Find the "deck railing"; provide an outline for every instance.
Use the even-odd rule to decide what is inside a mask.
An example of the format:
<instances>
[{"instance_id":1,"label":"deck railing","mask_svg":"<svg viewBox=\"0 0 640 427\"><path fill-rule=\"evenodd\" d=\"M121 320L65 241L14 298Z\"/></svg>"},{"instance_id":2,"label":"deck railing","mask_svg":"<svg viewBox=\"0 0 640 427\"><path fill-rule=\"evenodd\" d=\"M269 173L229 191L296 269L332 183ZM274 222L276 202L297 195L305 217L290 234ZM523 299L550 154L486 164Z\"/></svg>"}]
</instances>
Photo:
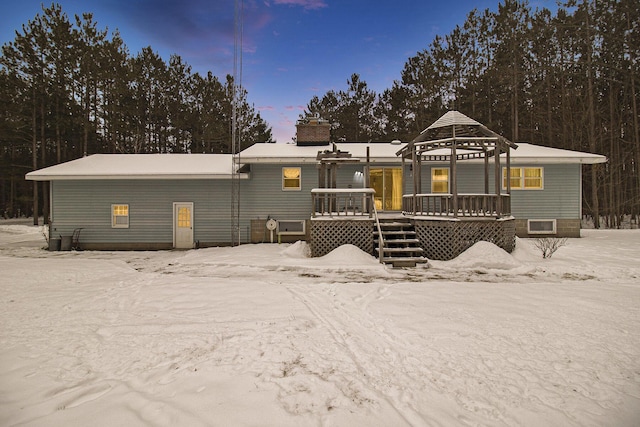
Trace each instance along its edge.
<instances>
[{"instance_id":1,"label":"deck railing","mask_svg":"<svg viewBox=\"0 0 640 427\"><path fill-rule=\"evenodd\" d=\"M373 196L376 192L370 188L358 188L338 189L318 188L311 190L312 200L312 207L313 217L332 216L360 216L373 217Z\"/></svg>"},{"instance_id":2,"label":"deck railing","mask_svg":"<svg viewBox=\"0 0 640 427\"><path fill-rule=\"evenodd\" d=\"M457 209L454 213L454 198L453 194L445 193L427 193L429 194L403 195L403 210L404 214L427 216L468 217L501 217L511 214L510 196L506 194L499 195L493 194L457 194Z\"/></svg>"}]
</instances>

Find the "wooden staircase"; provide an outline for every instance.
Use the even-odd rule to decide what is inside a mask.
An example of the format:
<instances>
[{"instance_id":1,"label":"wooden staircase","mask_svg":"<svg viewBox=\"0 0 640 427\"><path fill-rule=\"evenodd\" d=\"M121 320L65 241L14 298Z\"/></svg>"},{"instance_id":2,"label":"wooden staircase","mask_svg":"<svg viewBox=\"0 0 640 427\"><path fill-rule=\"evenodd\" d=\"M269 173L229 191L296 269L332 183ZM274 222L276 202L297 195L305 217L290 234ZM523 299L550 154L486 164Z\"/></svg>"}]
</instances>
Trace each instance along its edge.
<instances>
[{"instance_id":1,"label":"wooden staircase","mask_svg":"<svg viewBox=\"0 0 640 427\"><path fill-rule=\"evenodd\" d=\"M419 263L426 263L427 259L422 255L423 250L420 246L420 241L416 238L416 234L413 224L406 218L389 218L387 219L379 218L380 228L383 240L382 254L378 253L378 256L384 264L390 264L394 267L414 267ZM375 252L380 252L379 241L379 234L377 230L374 231L374 242Z\"/></svg>"}]
</instances>

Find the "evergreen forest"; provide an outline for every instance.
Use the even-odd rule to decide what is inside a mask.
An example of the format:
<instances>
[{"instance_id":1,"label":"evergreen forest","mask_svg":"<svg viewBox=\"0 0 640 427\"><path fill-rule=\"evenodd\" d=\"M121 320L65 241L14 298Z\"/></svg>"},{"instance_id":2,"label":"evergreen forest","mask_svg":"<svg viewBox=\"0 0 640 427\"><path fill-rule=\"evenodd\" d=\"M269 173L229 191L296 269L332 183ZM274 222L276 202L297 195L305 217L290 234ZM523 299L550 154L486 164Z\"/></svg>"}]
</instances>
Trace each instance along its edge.
<instances>
[{"instance_id":1,"label":"evergreen forest","mask_svg":"<svg viewBox=\"0 0 640 427\"><path fill-rule=\"evenodd\" d=\"M304 115L317 113L332 123L332 140L337 141L410 141L448 110L457 110L513 141L607 155L608 163L583 167L583 214L592 217L597 228L601 217L607 227L618 228L625 217L637 225L640 212L640 129L638 95L640 88L640 3L636 0L584 0L563 2L554 13L547 9L532 10L526 1L502 0L496 12L472 10L464 22L445 35L435 37L428 47L406 60L400 79L382 93L376 95L356 73L347 79L347 88L311 98Z\"/></svg>"},{"instance_id":2,"label":"evergreen forest","mask_svg":"<svg viewBox=\"0 0 640 427\"><path fill-rule=\"evenodd\" d=\"M411 140L445 112L455 108L511 140L606 155L608 163L583 167L583 213L593 218L595 226L619 227L626 216L637 222L640 215L640 121L637 93L640 89L640 3L636 0L571 0L562 2L555 11L531 8L526 0L502 0L495 12L474 10L448 34L436 36L429 45L408 59L393 86L377 94L355 73L347 80L345 89L313 97L301 117L316 113L332 123L332 141L387 142L394 139ZM53 4L22 27L14 41L3 45L0 60L0 217L31 216L35 211L47 218L47 183L25 182L25 172L95 153L231 153L233 77L200 76L176 54L167 63L148 46L133 57L117 32L110 34L100 29L89 12L70 21L59 5ZM273 142L270 127L247 101L247 93L240 88L238 123L243 148L257 142Z\"/></svg>"}]
</instances>

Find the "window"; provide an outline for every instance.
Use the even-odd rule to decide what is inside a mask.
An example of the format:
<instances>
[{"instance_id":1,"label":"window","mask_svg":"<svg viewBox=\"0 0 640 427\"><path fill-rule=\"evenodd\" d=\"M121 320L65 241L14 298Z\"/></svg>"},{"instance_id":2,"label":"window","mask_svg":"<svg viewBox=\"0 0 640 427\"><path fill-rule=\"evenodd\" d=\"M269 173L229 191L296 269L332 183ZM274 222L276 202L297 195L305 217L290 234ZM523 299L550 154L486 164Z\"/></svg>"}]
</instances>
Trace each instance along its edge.
<instances>
[{"instance_id":1,"label":"window","mask_svg":"<svg viewBox=\"0 0 640 427\"><path fill-rule=\"evenodd\" d=\"M542 176L542 168L524 168L524 189L543 189Z\"/></svg>"},{"instance_id":2,"label":"window","mask_svg":"<svg viewBox=\"0 0 640 427\"><path fill-rule=\"evenodd\" d=\"M522 168L511 168L510 172L511 180L510 184L512 189L517 189L522 187ZM507 170L505 167L503 170L503 188L506 189L507 187L506 174Z\"/></svg>"},{"instance_id":3,"label":"window","mask_svg":"<svg viewBox=\"0 0 640 427\"><path fill-rule=\"evenodd\" d=\"M112 228L129 228L129 205L119 205L113 204L115 205L111 205Z\"/></svg>"},{"instance_id":4,"label":"window","mask_svg":"<svg viewBox=\"0 0 640 427\"><path fill-rule=\"evenodd\" d=\"M301 190L301 167L283 167L282 170L282 190Z\"/></svg>"},{"instance_id":5,"label":"window","mask_svg":"<svg viewBox=\"0 0 640 427\"><path fill-rule=\"evenodd\" d=\"M278 234L283 235L296 235L305 234L305 226L306 220L284 220L286 221L278 220L277 225Z\"/></svg>"},{"instance_id":6,"label":"window","mask_svg":"<svg viewBox=\"0 0 640 427\"><path fill-rule=\"evenodd\" d=\"M527 167L523 168L511 168L510 179L511 189L523 189L527 190L536 189L543 189L543 168L539 167ZM503 167L503 189L506 189L507 185L506 177L507 173L507 169Z\"/></svg>"},{"instance_id":7,"label":"window","mask_svg":"<svg viewBox=\"0 0 640 427\"><path fill-rule=\"evenodd\" d=\"M528 234L556 234L556 220L533 220L529 219L528 222Z\"/></svg>"},{"instance_id":8,"label":"window","mask_svg":"<svg viewBox=\"0 0 640 427\"><path fill-rule=\"evenodd\" d=\"M431 168L431 193L449 193L449 168Z\"/></svg>"},{"instance_id":9,"label":"window","mask_svg":"<svg viewBox=\"0 0 640 427\"><path fill-rule=\"evenodd\" d=\"M180 228L186 228L191 227L191 209L188 207L180 207L178 208L177 217L177 226Z\"/></svg>"}]
</instances>

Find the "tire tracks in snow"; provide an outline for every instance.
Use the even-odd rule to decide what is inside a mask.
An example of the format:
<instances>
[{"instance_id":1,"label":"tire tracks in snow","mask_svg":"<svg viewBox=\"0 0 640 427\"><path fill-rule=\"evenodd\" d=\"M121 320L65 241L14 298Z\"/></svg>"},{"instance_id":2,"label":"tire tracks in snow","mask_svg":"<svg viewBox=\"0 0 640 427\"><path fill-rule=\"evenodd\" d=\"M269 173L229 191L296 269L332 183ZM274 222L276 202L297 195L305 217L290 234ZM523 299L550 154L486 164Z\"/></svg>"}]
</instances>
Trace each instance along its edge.
<instances>
[{"instance_id":1,"label":"tire tracks in snow","mask_svg":"<svg viewBox=\"0 0 640 427\"><path fill-rule=\"evenodd\" d=\"M324 284L316 283L309 286L286 286L294 299L301 302L322 327L326 328L333 339L350 361L355 365L359 384L388 403L408 425L441 425L440 421L459 422L454 416L444 413L434 414L427 419L416 409L416 405L427 396L431 402L442 399L429 383L430 373L418 357L438 357L437 354L425 355L423 348L420 352L399 337L388 333L383 321L377 319L370 313L369 305L390 295L390 286L385 285L379 286L366 293L350 299L342 298L339 294L338 284ZM448 408L452 403L442 402L431 408Z\"/></svg>"}]
</instances>

